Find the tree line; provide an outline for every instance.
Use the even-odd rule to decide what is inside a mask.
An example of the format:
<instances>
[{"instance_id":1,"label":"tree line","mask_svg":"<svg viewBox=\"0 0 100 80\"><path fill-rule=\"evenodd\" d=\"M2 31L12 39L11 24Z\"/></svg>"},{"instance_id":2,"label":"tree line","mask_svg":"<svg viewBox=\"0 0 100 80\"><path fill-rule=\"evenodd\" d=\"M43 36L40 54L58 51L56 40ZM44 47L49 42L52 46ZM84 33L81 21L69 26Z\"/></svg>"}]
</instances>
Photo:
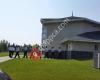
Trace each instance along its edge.
<instances>
[{"instance_id":1,"label":"tree line","mask_svg":"<svg viewBox=\"0 0 100 80\"><path fill-rule=\"evenodd\" d=\"M10 43L9 42L5 40L1 40L0 43L0 52L4 52L8 50L8 46Z\"/></svg>"},{"instance_id":2,"label":"tree line","mask_svg":"<svg viewBox=\"0 0 100 80\"><path fill-rule=\"evenodd\" d=\"M8 46L11 45L10 42L9 42L6 40L1 40L0 43L0 52L7 52L8 50ZM33 48L40 45L36 44L33 44L35 45L29 45L32 46ZM13 45L15 45L14 43ZM21 45L20 44L20 46L21 46Z\"/></svg>"}]
</instances>

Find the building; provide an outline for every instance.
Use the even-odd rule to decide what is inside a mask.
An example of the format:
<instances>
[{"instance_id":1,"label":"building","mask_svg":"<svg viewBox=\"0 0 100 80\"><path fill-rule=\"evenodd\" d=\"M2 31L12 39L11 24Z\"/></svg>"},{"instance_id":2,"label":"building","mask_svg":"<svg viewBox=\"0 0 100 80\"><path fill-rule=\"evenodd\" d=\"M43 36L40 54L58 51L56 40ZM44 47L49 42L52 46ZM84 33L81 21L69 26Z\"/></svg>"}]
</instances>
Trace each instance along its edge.
<instances>
[{"instance_id":1,"label":"building","mask_svg":"<svg viewBox=\"0 0 100 80\"><path fill-rule=\"evenodd\" d=\"M70 16L71 17L67 17L68 21L69 20L68 22L63 29L63 30L60 31L53 40L50 44L45 47L49 49L47 50L54 50L58 51L60 50L65 51L67 52L63 55L66 56L68 57L66 58L89 58L93 57L93 52L95 51L100 52L100 22L95 21L87 18L82 17ZM46 19L41 19L42 27L42 41L47 39L54 31L55 30L57 30L59 25L67 18L45 18Z\"/></svg>"}]
</instances>

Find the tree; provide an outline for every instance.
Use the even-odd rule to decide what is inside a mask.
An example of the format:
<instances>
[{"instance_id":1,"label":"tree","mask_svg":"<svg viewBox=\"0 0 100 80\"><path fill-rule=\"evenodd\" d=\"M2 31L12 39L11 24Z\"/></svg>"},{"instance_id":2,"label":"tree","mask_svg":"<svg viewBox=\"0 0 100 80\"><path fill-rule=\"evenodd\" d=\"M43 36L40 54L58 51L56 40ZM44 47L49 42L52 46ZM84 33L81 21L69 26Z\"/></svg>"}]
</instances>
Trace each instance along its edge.
<instances>
[{"instance_id":1,"label":"tree","mask_svg":"<svg viewBox=\"0 0 100 80\"><path fill-rule=\"evenodd\" d=\"M34 48L35 47L41 47L37 44L34 44L32 47Z\"/></svg>"},{"instance_id":2,"label":"tree","mask_svg":"<svg viewBox=\"0 0 100 80\"><path fill-rule=\"evenodd\" d=\"M8 43L9 45L8 41L4 40L1 40L0 43L0 52L3 52L8 50Z\"/></svg>"}]
</instances>

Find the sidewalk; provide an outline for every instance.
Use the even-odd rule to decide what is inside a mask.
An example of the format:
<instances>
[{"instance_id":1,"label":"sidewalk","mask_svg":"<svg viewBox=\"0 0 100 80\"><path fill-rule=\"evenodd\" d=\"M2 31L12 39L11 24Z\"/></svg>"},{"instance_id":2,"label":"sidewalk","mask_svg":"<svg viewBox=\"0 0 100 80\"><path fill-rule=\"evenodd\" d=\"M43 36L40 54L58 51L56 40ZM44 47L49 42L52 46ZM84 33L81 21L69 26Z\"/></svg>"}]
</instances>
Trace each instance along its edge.
<instances>
[{"instance_id":1,"label":"sidewalk","mask_svg":"<svg viewBox=\"0 0 100 80\"><path fill-rule=\"evenodd\" d=\"M8 57L10 56L6 56L4 57L0 57L0 63L10 60L11 58Z\"/></svg>"}]
</instances>

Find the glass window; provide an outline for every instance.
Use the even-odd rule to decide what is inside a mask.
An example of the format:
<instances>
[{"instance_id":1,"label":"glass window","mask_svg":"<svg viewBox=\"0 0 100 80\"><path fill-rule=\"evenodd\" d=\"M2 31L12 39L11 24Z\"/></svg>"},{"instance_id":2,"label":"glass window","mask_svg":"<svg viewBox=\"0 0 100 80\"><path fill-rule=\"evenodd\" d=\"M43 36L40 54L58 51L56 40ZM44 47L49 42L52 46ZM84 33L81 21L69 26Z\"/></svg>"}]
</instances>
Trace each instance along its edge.
<instances>
[{"instance_id":1,"label":"glass window","mask_svg":"<svg viewBox=\"0 0 100 80\"><path fill-rule=\"evenodd\" d=\"M98 45L95 45L95 49L97 52L98 48Z\"/></svg>"}]
</instances>

